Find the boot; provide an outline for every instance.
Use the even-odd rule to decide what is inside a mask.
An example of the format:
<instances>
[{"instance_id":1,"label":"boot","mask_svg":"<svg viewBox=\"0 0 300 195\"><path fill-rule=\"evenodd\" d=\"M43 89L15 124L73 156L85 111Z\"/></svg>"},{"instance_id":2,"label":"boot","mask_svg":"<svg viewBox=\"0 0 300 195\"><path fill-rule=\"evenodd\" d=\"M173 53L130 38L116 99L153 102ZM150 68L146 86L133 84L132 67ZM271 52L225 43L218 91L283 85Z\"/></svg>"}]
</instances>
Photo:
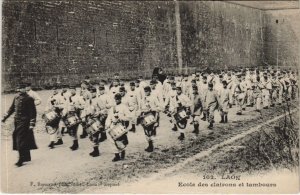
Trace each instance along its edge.
<instances>
[{"instance_id":1,"label":"boot","mask_svg":"<svg viewBox=\"0 0 300 195\"><path fill-rule=\"evenodd\" d=\"M54 145L62 145L63 143L62 139L60 137L57 141L57 142L54 143Z\"/></svg>"},{"instance_id":2,"label":"boot","mask_svg":"<svg viewBox=\"0 0 300 195\"><path fill-rule=\"evenodd\" d=\"M194 124L194 131L191 133L199 134L199 124Z\"/></svg>"},{"instance_id":3,"label":"boot","mask_svg":"<svg viewBox=\"0 0 300 195\"><path fill-rule=\"evenodd\" d=\"M174 127L172 129L173 131L177 131L177 127L174 123Z\"/></svg>"},{"instance_id":4,"label":"boot","mask_svg":"<svg viewBox=\"0 0 300 195\"><path fill-rule=\"evenodd\" d=\"M54 141L51 141L49 145L47 146L51 149L53 149L55 144Z\"/></svg>"},{"instance_id":5,"label":"boot","mask_svg":"<svg viewBox=\"0 0 300 195\"><path fill-rule=\"evenodd\" d=\"M121 158L120 156L121 160L123 160L125 159L125 151L124 149L121 153Z\"/></svg>"},{"instance_id":6,"label":"boot","mask_svg":"<svg viewBox=\"0 0 300 195\"><path fill-rule=\"evenodd\" d=\"M23 159L22 157L24 163L25 162L31 161L31 157L30 150L25 150L23 153Z\"/></svg>"},{"instance_id":7,"label":"boot","mask_svg":"<svg viewBox=\"0 0 300 195\"><path fill-rule=\"evenodd\" d=\"M115 162L121 160L119 153L115 153L115 156L112 160L112 162Z\"/></svg>"},{"instance_id":8,"label":"boot","mask_svg":"<svg viewBox=\"0 0 300 195\"><path fill-rule=\"evenodd\" d=\"M206 113L203 113L203 118L202 116L201 120L206 121Z\"/></svg>"},{"instance_id":9,"label":"boot","mask_svg":"<svg viewBox=\"0 0 300 195\"><path fill-rule=\"evenodd\" d=\"M65 127L62 127L61 132L62 136L64 136L65 131Z\"/></svg>"},{"instance_id":10,"label":"boot","mask_svg":"<svg viewBox=\"0 0 300 195\"><path fill-rule=\"evenodd\" d=\"M228 123L228 116L226 114L224 117L224 123Z\"/></svg>"},{"instance_id":11,"label":"boot","mask_svg":"<svg viewBox=\"0 0 300 195\"><path fill-rule=\"evenodd\" d=\"M149 141L149 145L148 146L145 150L147 152L153 152L153 148L154 150L153 145L153 141Z\"/></svg>"},{"instance_id":12,"label":"boot","mask_svg":"<svg viewBox=\"0 0 300 195\"><path fill-rule=\"evenodd\" d=\"M232 104L229 104L229 108L232 108Z\"/></svg>"},{"instance_id":13,"label":"boot","mask_svg":"<svg viewBox=\"0 0 300 195\"><path fill-rule=\"evenodd\" d=\"M213 123L211 122L208 127L208 129L212 129L213 127Z\"/></svg>"},{"instance_id":14,"label":"boot","mask_svg":"<svg viewBox=\"0 0 300 195\"><path fill-rule=\"evenodd\" d=\"M132 128L128 131L130 131L134 133L136 132L135 124L132 124Z\"/></svg>"},{"instance_id":15,"label":"boot","mask_svg":"<svg viewBox=\"0 0 300 195\"><path fill-rule=\"evenodd\" d=\"M78 140L75 140L74 139L73 144L70 148L72 151L77 150L79 146L78 144Z\"/></svg>"},{"instance_id":16,"label":"boot","mask_svg":"<svg viewBox=\"0 0 300 195\"><path fill-rule=\"evenodd\" d=\"M14 164L18 167L19 167L23 166L23 162L24 162L21 157L20 157L17 163Z\"/></svg>"},{"instance_id":17,"label":"boot","mask_svg":"<svg viewBox=\"0 0 300 195\"><path fill-rule=\"evenodd\" d=\"M221 120L220 123L224 123L224 116L225 115L221 116Z\"/></svg>"},{"instance_id":18,"label":"boot","mask_svg":"<svg viewBox=\"0 0 300 195\"><path fill-rule=\"evenodd\" d=\"M100 136L101 134L99 141L100 142L102 142L106 140L107 138L106 132L101 132Z\"/></svg>"},{"instance_id":19,"label":"boot","mask_svg":"<svg viewBox=\"0 0 300 195\"><path fill-rule=\"evenodd\" d=\"M80 138L83 139L87 137L88 135L86 131L87 130L83 130L83 132L81 136L80 134Z\"/></svg>"},{"instance_id":20,"label":"boot","mask_svg":"<svg viewBox=\"0 0 300 195\"><path fill-rule=\"evenodd\" d=\"M93 152L89 153L90 156L95 157L99 156L100 155L98 146L95 146Z\"/></svg>"},{"instance_id":21,"label":"boot","mask_svg":"<svg viewBox=\"0 0 300 195\"><path fill-rule=\"evenodd\" d=\"M154 127L153 130L153 131L152 135L155 136L156 136L156 128L158 127Z\"/></svg>"},{"instance_id":22,"label":"boot","mask_svg":"<svg viewBox=\"0 0 300 195\"><path fill-rule=\"evenodd\" d=\"M184 133L180 133L180 136L177 138L180 140L184 140L185 138L185 137Z\"/></svg>"},{"instance_id":23,"label":"boot","mask_svg":"<svg viewBox=\"0 0 300 195\"><path fill-rule=\"evenodd\" d=\"M247 110L245 109L247 108L242 108L243 111Z\"/></svg>"},{"instance_id":24,"label":"boot","mask_svg":"<svg viewBox=\"0 0 300 195\"><path fill-rule=\"evenodd\" d=\"M239 111L235 114L238 115L242 115L242 113L243 112Z\"/></svg>"}]
</instances>

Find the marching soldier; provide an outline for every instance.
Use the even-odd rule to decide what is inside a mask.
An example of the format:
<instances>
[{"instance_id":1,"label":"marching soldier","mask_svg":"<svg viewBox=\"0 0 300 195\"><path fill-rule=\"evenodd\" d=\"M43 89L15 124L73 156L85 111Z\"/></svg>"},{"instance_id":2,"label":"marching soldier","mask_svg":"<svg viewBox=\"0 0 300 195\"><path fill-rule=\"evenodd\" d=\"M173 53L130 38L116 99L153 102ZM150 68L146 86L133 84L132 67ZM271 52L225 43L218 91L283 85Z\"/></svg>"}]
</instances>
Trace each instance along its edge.
<instances>
[{"instance_id":1,"label":"marching soldier","mask_svg":"<svg viewBox=\"0 0 300 195\"><path fill-rule=\"evenodd\" d=\"M125 105L127 105L128 106L130 115L129 115L131 126L132 127L129 131L135 132L136 130L137 119L139 115L140 99L138 98L138 94L136 93L135 82L130 82L130 88L129 90L125 96L123 100Z\"/></svg>"},{"instance_id":2,"label":"marching soldier","mask_svg":"<svg viewBox=\"0 0 300 195\"><path fill-rule=\"evenodd\" d=\"M213 91L213 85L212 83L208 83L208 89L205 94L204 97L204 104L206 109L207 107L207 116L209 124L208 128L211 129L213 128L214 118L214 112L217 108L219 104L220 106L220 101L217 93L214 89Z\"/></svg>"},{"instance_id":3,"label":"marching soldier","mask_svg":"<svg viewBox=\"0 0 300 195\"><path fill-rule=\"evenodd\" d=\"M100 117L100 119L99 117L102 126L105 127L105 122L107 118L109 109L115 104L115 103L105 91L105 90L104 86L99 86L99 94L97 98L97 106ZM99 142L102 142L106 140L107 138L106 133L105 131L101 131L100 136Z\"/></svg>"},{"instance_id":4,"label":"marching soldier","mask_svg":"<svg viewBox=\"0 0 300 195\"><path fill-rule=\"evenodd\" d=\"M236 114L238 115L242 115L242 110L245 110L246 105L245 104L246 94L245 94L247 90L245 82L242 77L243 76L239 74L237 77L238 81L235 87L235 98L237 103L237 107L238 109Z\"/></svg>"},{"instance_id":5,"label":"marching soldier","mask_svg":"<svg viewBox=\"0 0 300 195\"><path fill-rule=\"evenodd\" d=\"M202 103L200 95L198 91L198 89L197 85L193 85L192 87L193 91L191 95L192 104L191 109L191 116L193 117L193 121L194 129L193 133L197 134L195 135L199 134L200 114L201 116L202 110Z\"/></svg>"},{"instance_id":6,"label":"marching soldier","mask_svg":"<svg viewBox=\"0 0 300 195\"><path fill-rule=\"evenodd\" d=\"M70 148L72 151L77 150L79 146L78 141L78 137L77 133L80 122L81 122L80 117L80 112L84 109L85 103L85 102L82 96L76 94L76 88L73 84L71 87L70 85L70 91L71 95L68 100L67 98L66 104L66 108L64 109L63 116L65 122L69 133L73 139L73 144Z\"/></svg>"},{"instance_id":7,"label":"marching soldier","mask_svg":"<svg viewBox=\"0 0 300 195\"><path fill-rule=\"evenodd\" d=\"M268 108L270 104L270 92L272 89L272 85L269 79L268 78L267 74L265 74L264 73L263 78L261 81L262 87L263 85L262 94L263 108L265 109L269 109Z\"/></svg>"},{"instance_id":8,"label":"marching soldier","mask_svg":"<svg viewBox=\"0 0 300 195\"><path fill-rule=\"evenodd\" d=\"M256 111L260 112L262 108L262 92L263 86L260 80L260 76L257 76L256 81L254 84L253 89L253 95L255 103Z\"/></svg>"},{"instance_id":9,"label":"marching soldier","mask_svg":"<svg viewBox=\"0 0 300 195\"><path fill-rule=\"evenodd\" d=\"M120 94L116 94L115 99L116 105L113 106L109 111L107 119L106 118L105 128L110 135L110 140L113 146L114 150L115 157L111 160L114 162L122 160L125 158L125 150L128 144L128 139L127 135L129 123L128 122L129 118L128 120L129 113L128 108L126 105L122 104L122 97Z\"/></svg>"},{"instance_id":10,"label":"marching soldier","mask_svg":"<svg viewBox=\"0 0 300 195\"><path fill-rule=\"evenodd\" d=\"M59 105L60 101L59 99L60 97L56 88L55 90L54 88L53 95L49 97L45 110L45 114L43 114L43 117L46 121L46 130L47 132L50 136L50 144L47 146L51 149L53 149L56 141L57 141L57 133L61 116L60 116L62 108L60 104Z\"/></svg>"},{"instance_id":11,"label":"marching soldier","mask_svg":"<svg viewBox=\"0 0 300 195\"><path fill-rule=\"evenodd\" d=\"M4 116L2 120L3 124L9 116L15 112L14 120L15 128L13 132L13 150L17 150L19 153L19 160L15 165L19 167L25 162L31 161L30 150L37 149L34 137L33 129L35 125L36 121L36 109L34 99L26 93L26 84L19 84L17 88L18 92L14 99L12 104L7 112Z\"/></svg>"},{"instance_id":12,"label":"marching soldier","mask_svg":"<svg viewBox=\"0 0 300 195\"><path fill-rule=\"evenodd\" d=\"M202 116L201 120L206 121L207 119L207 108L205 103L204 105L205 94L206 94L208 89L207 78L204 74L202 77L202 83L198 86L199 90L200 92L201 90L201 94L199 95L201 95L203 110L203 118Z\"/></svg>"},{"instance_id":13,"label":"marching soldier","mask_svg":"<svg viewBox=\"0 0 300 195\"><path fill-rule=\"evenodd\" d=\"M228 121L228 116L229 104L229 100L230 92L228 88L227 87L227 81L225 80L222 81L223 87L223 88L219 93L220 104L220 108L218 109L220 109L221 119L220 123L227 123Z\"/></svg>"},{"instance_id":14,"label":"marching soldier","mask_svg":"<svg viewBox=\"0 0 300 195\"><path fill-rule=\"evenodd\" d=\"M151 88L147 85L144 89L145 93L145 97L143 99L141 103L141 115L142 121L143 119L142 126L143 126L145 135L149 145L148 146L145 150L145 151L150 152L152 152L154 148L153 145L153 136L156 135L156 129L158 125L157 119L159 110L160 110L161 106L156 96L152 95L151 94Z\"/></svg>"},{"instance_id":15,"label":"marching soldier","mask_svg":"<svg viewBox=\"0 0 300 195\"><path fill-rule=\"evenodd\" d=\"M99 148L100 137L99 136L101 131L104 131L104 125L103 127L99 118L100 116L99 107L98 109L97 91L94 87L90 89L90 90L92 97L92 99L91 99L85 103L84 111L86 116L85 115L85 119L81 119L85 121L85 123L84 127L89 135L90 139L93 144L93 150L89 155L93 157L96 157L100 155Z\"/></svg>"},{"instance_id":16,"label":"marching soldier","mask_svg":"<svg viewBox=\"0 0 300 195\"><path fill-rule=\"evenodd\" d=\"M176 122L174 127L177 129L178 126L179 128L180 136L177 138L180 140L184 140L185 138L185 129L187 122L188 115L190 114L191 110L190 108L192 104L191 100L184 94L182 92L182 88L179 83L179 85L176 88L176 95L175 97L171 99L174 111L173 110L173 115L174 117Z\"/></svg>"}]
</instances>

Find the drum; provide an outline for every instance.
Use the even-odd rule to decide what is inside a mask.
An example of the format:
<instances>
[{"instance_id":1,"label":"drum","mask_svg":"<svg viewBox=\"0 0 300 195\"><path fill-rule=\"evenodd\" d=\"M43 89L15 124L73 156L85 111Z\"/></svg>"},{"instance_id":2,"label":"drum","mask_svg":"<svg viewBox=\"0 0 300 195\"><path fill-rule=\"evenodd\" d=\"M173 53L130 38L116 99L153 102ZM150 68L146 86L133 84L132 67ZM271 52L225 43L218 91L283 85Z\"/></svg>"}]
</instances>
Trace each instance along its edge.
<instances>
[{"instance_id":1,"label":"drum","mask_svg":"<svg viewBox=\"0 0 300 195\"><path fill-rule=\"evenodd\" d=\"M98 132L99 132L101 128L103 128L102 124L101 123L98 119L89 119L87 124L86 131L89 134L93 135Z\"/></svg>"},{"instance_id":2,"label":"drum","mask_svg":"<svg viewBox=\"0 0 300 195\"><path fill-rule=\"evenodd\" d=\"M59 116L58 115L55 111L50 111L46 113L45 113L44 117L46 125L52 124L58 121L59 120Z\"/></svg>"},{"instance_id":3,"label":"drum","mask_svg":"<svg viewBox=\"0 0 300 195\"><path fill-rule=\"evenodd\" d=\"M127 132L124 126L120 124L115 125L109 132L108 132L112 138L114 141L115 139L115 141L126 133L127 133Z\"/></svg>"},{"instance_id":4,"label":"drum","mask_svg":"<svg viewBox=\"0 0 300 195\"><path fill-rule=\"evenodd\" d=\"M78 116L76 115L69 115L65 121L64 121L67 127L69 128L74 126L80 123L81 122Z\"/></svg>"},{"instance_id":5,"label":"drum","mask_svg":"<svg viewBox=\"0 0 300 195\"><path fill-rule=\"evenodd\" d=\"M180 121L187 118L187 115L185 110L183 109L181 110L177 113L175 118L176 118L177 121Z\"/></svg>"},{"instance_id":6,"label":"drum","mask_svg":"<svg viewBox=\"0 0 300 195\"><path fill-rule=\"evenodd\" d=\"M143 126L147 127L155 123L156 122L155 119L154 115L151 113L149 113L145 115L143 119Z\"/></svg>"}]
</instances>

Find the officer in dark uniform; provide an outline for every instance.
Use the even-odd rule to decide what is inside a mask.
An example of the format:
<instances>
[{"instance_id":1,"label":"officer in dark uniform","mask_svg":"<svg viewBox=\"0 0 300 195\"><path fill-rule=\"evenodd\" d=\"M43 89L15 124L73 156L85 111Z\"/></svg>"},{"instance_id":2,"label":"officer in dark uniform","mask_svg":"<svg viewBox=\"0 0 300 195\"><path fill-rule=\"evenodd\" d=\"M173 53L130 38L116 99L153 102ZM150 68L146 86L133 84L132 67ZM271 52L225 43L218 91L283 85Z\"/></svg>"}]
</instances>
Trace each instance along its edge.
<instances>
[{"instance_id":1,"label":"officer in dark uniform","mask_svg":"<svg viewBox=\"0 0 300 195\"><path fill-rule=\"evenodd\" d=\"M29 96L26 92L26 84L22 84L24 83L18 85L17 89L18 93L14 99L13 102L8 111L3 117L2 122L4 123L9 116L15 112L15 116L14 120L15 128L13 132L13 150L17 150L19 153L19 160L15 165L19 167L23 165L23 163L31 160L30 150L37 149L37 145L36 145L34 136L33 131L36 121L36 109L33 98Z\"/></svg>"}]
</instances>

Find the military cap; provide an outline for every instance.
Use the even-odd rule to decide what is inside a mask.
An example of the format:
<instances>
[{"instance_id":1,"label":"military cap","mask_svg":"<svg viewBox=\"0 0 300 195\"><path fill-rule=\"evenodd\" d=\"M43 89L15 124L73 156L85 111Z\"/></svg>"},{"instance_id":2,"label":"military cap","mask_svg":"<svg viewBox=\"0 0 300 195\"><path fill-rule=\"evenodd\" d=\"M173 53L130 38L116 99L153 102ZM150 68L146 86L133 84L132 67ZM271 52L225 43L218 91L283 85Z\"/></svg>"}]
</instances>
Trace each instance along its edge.
<instances>
[{"instance_id":1,"label":"military cap","mask_svg":"<svg viewBox=\"0 0 300 195\"><path fill-rule=\"evenodd\" d=\"M125 90L126 92L125 87L124 88L123 86L119 88L119 92L125 92Z\"/></svg>"},{"instance_id":2,"label":"military cap","mask_svg":"<svg viewBox=\"0 0 300 195\"><path fill-rule=\"evenodd\" d=\"M145 86L147 87L144 87L144 91L147 92L151 92L151 88L149 86Z\"/></svg>"},{"instance_id":3,"label":"military cap","mask_svg":"<svg viewBox=\"0 0 300 195\"><path fill-rule=\"evenodd\" d=\"M21 89L26 88L27 84L23 82L19 82L21 83L18 83L16 87L17 89Z\"/></svg>"},{"instance_id":4,"label":"military cap","mask_svg":"<svg viewBox=\"0 0 300 195\"><path fill-rule=\"evenodd\" d=\"M97 91L95 87L90 87L89 90L91 93L96 93L96 91Z\"/></svg>"},{"instance_id":5,"label":"military cap","mask_svg":"<svg viewBox=\"0 0 300 195\"><path fill-rule=\"evenodd\" d=\"M121 100L122 98L121 94L117 93L117 95L116 93L114 97L115 99L116 100Z\"/></svg>"}]
</instances>

